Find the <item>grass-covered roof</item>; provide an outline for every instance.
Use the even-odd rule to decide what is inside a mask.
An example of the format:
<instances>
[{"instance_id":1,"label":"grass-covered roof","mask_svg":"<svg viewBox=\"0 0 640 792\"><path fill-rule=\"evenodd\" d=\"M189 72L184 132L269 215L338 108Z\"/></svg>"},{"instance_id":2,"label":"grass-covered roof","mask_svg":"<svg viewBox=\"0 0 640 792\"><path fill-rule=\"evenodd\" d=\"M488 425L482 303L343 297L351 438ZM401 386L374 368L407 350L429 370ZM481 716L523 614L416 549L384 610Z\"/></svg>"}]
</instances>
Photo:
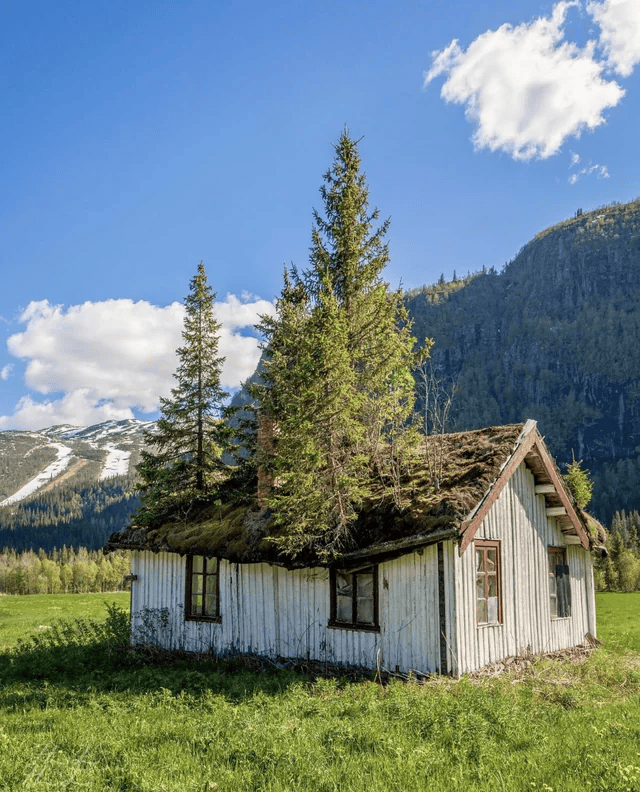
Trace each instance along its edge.
<instances>
[{"instance_id":1,"label":"grass-covered roof","mask_svg":"<svg viewBox=\"0 0 640 792\"><path fill-rule=\"evenodd\" d=\"M446 535L457 536L462 530L462 524L482 500L499 477L502 469L512 455L523 430L522 423L424 438L424 447L412 457L410 469L395 493L382 482L361 509L341 558L334 559L334 563L365 557L389 557L437 540ZM220 505L203 503L187 520L174 519L154 528L128 527L111 536L105 551L118 548L200 554L217 557L240 563L268 562L289 567L324 565L329 563L310 554L290 558L282 554L273 539L284 534L284 529L275 525L270 511L259 508L254 493L248 493L244 503L235 501Z\"/></svg>"}]
</instances>

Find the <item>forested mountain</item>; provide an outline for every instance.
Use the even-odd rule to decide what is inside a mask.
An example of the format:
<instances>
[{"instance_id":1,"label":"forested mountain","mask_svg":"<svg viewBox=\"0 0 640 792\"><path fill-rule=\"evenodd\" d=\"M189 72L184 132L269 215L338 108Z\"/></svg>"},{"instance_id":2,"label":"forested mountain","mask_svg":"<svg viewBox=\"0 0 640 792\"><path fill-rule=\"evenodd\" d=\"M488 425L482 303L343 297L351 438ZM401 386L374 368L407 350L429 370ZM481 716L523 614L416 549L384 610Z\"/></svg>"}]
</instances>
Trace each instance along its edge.
<instances>
[{"instance_id":1,"label":"forested mountain","mask_svg":"<svg viewBox=\"0 0 640 792\"><path fill-rule=\"evenodd\" d=\"M418 338L433 337L432 367L444 393L456 387L447 424L448 431L536 419L561 467L575 456L593 473L594 493L589 509L609 526L615 510L640 511L640 214L640 200L623 205L612 205L576 216L536 235L500 273L495 268L408 292L405 299ZM132 472L139 458L144 423L132 420L106 423L91 427L55 427L39 432L0 431L0 544L19 549L73 545L99 548L112 532L121 528L138 505ZM248 404L248 394L242 389L233 400L239 406Z\"/></svg>"},{"instance_id":2,"label":"forested mountain","mask_svg":"<svg viewBox=\"0 0 640 792\"><path fill-rule=\"evenodd\" d=\"M595 487L590 510L609 525L615 509L640 509L640 247L640 199L626 205L612 205L587 213L577 212L575 217L537 234L499 274L494 269L415 290L405 295L417 338L433 337L432 364L445 389L456 385L448 428L467 429L535 418L558 462L570 462L573 454L592 471Z\"/></svg>"},{"instance_id":3,"label":"forested mountain","mask_svg":"<svg viewBox=\"0 0 640 792\"><path fill-rule=\"evenodd\" d=\"M153 424L132 420L110 421L89 427L55 426L38 432L22 431L0 431L0 547L11 547L20 551L29 548L50 550L64 546L100 548L112 532L121 528L140 503L135 491L135 468L144 445L143 430Z\"/></svg>"}]
</instances>

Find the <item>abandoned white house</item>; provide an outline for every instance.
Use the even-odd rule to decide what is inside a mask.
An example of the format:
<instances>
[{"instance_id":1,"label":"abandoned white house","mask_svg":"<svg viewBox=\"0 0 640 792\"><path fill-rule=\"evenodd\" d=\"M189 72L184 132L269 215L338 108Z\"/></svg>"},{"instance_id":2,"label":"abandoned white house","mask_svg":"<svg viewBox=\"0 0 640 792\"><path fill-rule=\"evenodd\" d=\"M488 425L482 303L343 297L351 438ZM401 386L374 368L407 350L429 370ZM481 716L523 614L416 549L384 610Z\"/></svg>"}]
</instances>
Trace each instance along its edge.
<instances>
[{"instance_id":1,"label":"abandoned white house","mask_svg":"<svg viewBox=\"0 0 640 792\"><path fill-rule=\"evenodd\" d=\"M411 502L405 510L369 515L355 533L356 545L326 566L313 559L282 560L269 539L268 514L255 503L233 511L212 507L186 526L175 523L152 530L129 528L113 535L105 549L132 549L132 640L153 642L166 648L218 654L249 653L274 658L299 658L375 669L379 649L385 668L459 675L522 652L548 652L583 644L586 633L596 634L592 550L604 540L603 528L575 504L533 422L450 434L438 439L445 460L437 487L424 465L411 480Z\"/></svg>"}]
</instances>

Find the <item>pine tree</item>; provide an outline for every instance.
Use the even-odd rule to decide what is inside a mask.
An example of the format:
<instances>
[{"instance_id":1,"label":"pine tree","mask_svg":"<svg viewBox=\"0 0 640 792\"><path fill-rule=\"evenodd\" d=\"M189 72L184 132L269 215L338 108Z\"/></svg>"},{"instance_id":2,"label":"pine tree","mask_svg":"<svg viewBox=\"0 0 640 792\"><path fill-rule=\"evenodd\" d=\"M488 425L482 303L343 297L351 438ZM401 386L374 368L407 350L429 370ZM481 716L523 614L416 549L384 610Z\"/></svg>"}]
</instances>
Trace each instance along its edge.
<instances>
[{"instance_id":1,"label":"pine tree","mask_svg":"<svg viewBox=\"0 0 640 792\"><path fill-rule=\"evenodd\" d=\"M218 355L220 325L213 316L213 304L216 296L208 285L204 265L200 262L197 273L190 282L190 292L184 301L185 309L183 344L176 352L180 363L174 376L178 384L171 390L171 397L160 399L161 415L154 430L146 434L145 439L155 447L155 454L143 450L141 463L137 467L140 478L143 506L133 518L134 524L148 525L162 519L193 502L210 496L226 473L221 454L229 450L233 432L223 418L228 394L221 387L221 372L224 359Z\"/></svg>"},{"instance_id":2,"label":"pine tree","mask_svg":"<svg viewBox=\"0 0 640 792\"><path fill-rule=\"evenodd\" d=\"M567 465L567 470L564 476L564 481L567 484L579 507L585 508L591 500L593 485L589 475L589 471L582 469L581 462L574 459L571 463Z\"/></svg>"},{"instance_id":3,"label":"pine tree","mask_svg":"<svg viewBox=\"0 0 640 792\"><path fill-rule=\"evenodd\" d=\"M397 485L404 453L414 433L410 423L414 400L414 382L411 371L417 359L401 292L391 292L380 276L390 257L385 238L389 221L374 229L379 210L369 211L368 190L360 165L357 143L344 131L335 147L336 156L320 190L324 206L324 216L315 210L309 268L300 275L293 267L285 276L285 285L273 318L264 317L261 329L266 336L263 382L255 391L264 414L276 423L275 453L261 460L270 468L275 483L271 504L276 520L287 533L280 541L282 548L293 556L308 547L323 555L333 555L348 544L351 527L364 501L371 495L373 479Z\"/></svg>"}]
</instances>

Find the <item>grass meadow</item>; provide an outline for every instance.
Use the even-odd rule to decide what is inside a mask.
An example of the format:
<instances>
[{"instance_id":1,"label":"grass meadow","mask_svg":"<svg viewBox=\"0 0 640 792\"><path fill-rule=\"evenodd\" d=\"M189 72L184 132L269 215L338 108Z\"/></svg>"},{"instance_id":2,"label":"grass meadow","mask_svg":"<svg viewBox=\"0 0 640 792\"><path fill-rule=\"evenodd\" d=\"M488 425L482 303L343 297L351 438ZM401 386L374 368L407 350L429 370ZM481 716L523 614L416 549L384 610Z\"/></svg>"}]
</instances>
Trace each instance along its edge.
<instances>
[{"instance_id":1,"label":"grass meadow","mask_svg":"<svg viewBox=\"0 0 640 792\"><path fill-rule=\"evenodd\" d=\"M106 614L104 602L115 603L123 608L129 609L130 592L113 592L115 593L65 594L43 594L23 596L0 596L0 651L16 644L17 639L51 626L53 622L63 619L71 620L78 619L104 619Z\"/></svg>"},{"instance_id":2,"label":"grass meadow","mask_svg":"<svg viewBox=\"0 0 640 792\"><path fill-rule=\"evenodd\" d=\"M0 646L12 646L0 654L0 790L118 790L129 792L289 790L387 792L391 790L524 790L563 792L567 790L640 791L640 594L597 594L599 633L605 643L582 663L539 660L518 675L459 680L434 679L424 684L393 681L384 688L371 681L316 680L288 671L252 673L238 663L182 660L151 663L145 655L125 651L118 645L126 631L126 616L114 606L104 608L104 600L117 601L120 595L63 595L65 625L31 608L37 599L45 609L51 597L0 597ZM21 624L34 631L35 640L16 641Z\"/></svg>"}]
</instances>

